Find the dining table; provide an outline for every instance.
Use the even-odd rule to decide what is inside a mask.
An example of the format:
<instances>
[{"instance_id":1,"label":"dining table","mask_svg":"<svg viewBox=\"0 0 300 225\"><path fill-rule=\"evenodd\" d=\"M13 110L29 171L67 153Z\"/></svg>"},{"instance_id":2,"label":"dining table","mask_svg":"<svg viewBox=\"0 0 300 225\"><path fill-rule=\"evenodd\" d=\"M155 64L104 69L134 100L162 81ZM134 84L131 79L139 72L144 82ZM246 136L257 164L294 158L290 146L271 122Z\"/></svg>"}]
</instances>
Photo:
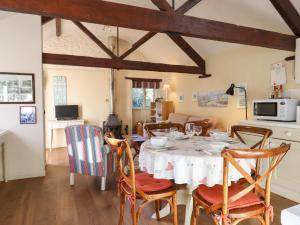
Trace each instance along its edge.
<instances>
[{"instance_id":1,"label":"dining table","mask_svg":"<svg viewBox=\"0 0 300 225\"><path fill-rule=\"evenodd\" d=\"M168 136L168 143L163 147L157 148L152 145L150 140L147 140L141 145L139 159L139 166L141 170L153 175L155 178L173 180L175 184L186 184L184 188L180 188L177 192L177 205L186 205L185 220L185 225L190 225L193 203L192 193L201 183L210 187L218 184L223 185L223 159L221 155L222 148L216 150L216 145L220 144L220 140L216 140L211 137L195 136L188 138L175 139L169 134L164 134L160 133L159 136ZM229 148L232 149L245 149L249 148L248 146L235 139L229 138L221 142ZM240 159L238 161L242 168L250 174L253 167L254 169L255 161L250 159ZM236 169L230 166L228 179L229 183L237 181L243 177ZM169 205L166 205L160 212L160 216L164 217L170 214L171 210ZM155 214L153 214L152 218L156 218Z\"/></svg>"}]
</instances>

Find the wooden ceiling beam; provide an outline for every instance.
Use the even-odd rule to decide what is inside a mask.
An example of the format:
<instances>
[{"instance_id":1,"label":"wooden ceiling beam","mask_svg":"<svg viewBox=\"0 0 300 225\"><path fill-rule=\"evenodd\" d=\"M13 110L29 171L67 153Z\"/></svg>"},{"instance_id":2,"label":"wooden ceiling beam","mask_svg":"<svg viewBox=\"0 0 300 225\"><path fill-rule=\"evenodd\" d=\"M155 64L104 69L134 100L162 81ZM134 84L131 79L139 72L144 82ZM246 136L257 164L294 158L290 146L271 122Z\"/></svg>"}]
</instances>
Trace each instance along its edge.
<instances>
[{"instance_id":1,"label":"wooden ceiling beam","mask_svg":"<svg viewBox=\"0 0 300 225\"><path fill-rule=\"evenodd\" d=\"M172 33L173 34L168 33L167 34L182 51L186 53L199 67L203 68L204 72L206 69L206 64L204 59L188 44L180 35Z\"/></svg>"},{"instance_id":2,"label":"wooden ceiling beam","mask_svg":"<svg viewBox=\"0 0 300 225\"><path fill-rule=\"evenodd\" d=\"M155 32L149 32L132 45L132 47L125 52L119 57L123 59L125 58L142 45L149 40L158 33ZM202 0L187 0L183 5L176 10L176 12L183 14L187 12L189 10L199 2ZM165 11L170 8L167 6L165 6ZM172 7L171 9L173 10Z\"/></svg>"},{"instance_id":3,"label":"wooden ceiling beam","mask_svg":"<svg viewBox=\"0 0 300 225\"><path fill-rule=\"evenodd\" d=\"M36 0L0 0L0 10L34 14L57 18L108 25L155 32L171 32L186 36L234 43L278 49L282 50L295 51L295 38L294 36L253 28L247 27L216 21L188 16L165 12L117 3L99 0L43 0L44 1Z\"/></svg>"},{"instance_id":4,"label":"wooden ceiling beam","mask_svg":"<svg viewBox=\"0 0 300 225\"><path fill-rule=\"evenodd\" d=\"M300 37L300 17L299 13L292 3L291 4L290 0L270 0L270 1L287 24L296 36Z\"/></svg>"},{"instance_id":5,"label":"wooden ceiling beam","mask_svg":"<svg viewBox=\"0 0 300 225\"><path fill-rule=\"evenodd\" d=\"M200 2L203 0L187 0L186 2L177 9L175 11L178 13L183 15L184 14Z\"/></svg>"},{"instance_id":6,"label":"wooden ceiling beam","mask_svg":"<svg viewBox=\"0 0 300 225\"><path fill-rule=\"evenodd\" d=\"M112 58L117 58L117 56L102 42L89 30L81 23L79 22L73 21L74 24L84 33L95 43L106 53Z\"/></svg>"},{"instance_id":7,"label":"wooden ceiling beam","mask_svg":"<svg viewBox=\"0 0 300 225\"><path fill-rule=\"evenodd\" d=\"M133 52L146 42L158 33L154 32L149 32L145 35L132 45L130 49L129 49L120 56L121 59L124 59Z\"/></svg>"},{"instance_id":8,"label":"wooden ceiling beam","mask_svg":"<svg viewBox=\"0 0 300 225\"><path fill-rule=\"evenodd\" d=\"M170 72L194 74L204 74L202 68L195 66L171 65L170 64L154 63L135 61L123 60L119 59L97 58L84 56L80 56L57 54L43 53L43 64L67 65L72 66L92 67L105 68L119 69L130 70L153 71L160 72ZM201 78L209 77L211 75L202 75Z\"/></svg>"},{"instance_id":9,"label":"wooden ceiling beam","mask_svg":"<svg viewBox=\"0 0 300 225\"><path fill-rule=\"evenodd\" d=\"M174 11L174 10L170 4L165 0L151 0L154 5L155 5L162 11L173 13Z\"/></svg>"},{"instance_id":10,"label":"wooden ceiling beam","mask_svg":"<svg viewBox=\"0 0 300 225\"><path fill-rule=\"evenodd\" d=\"M206 71L206 64L204 59L194 50L192 46L190 46L188 42L184 40L181 36L175 33L167 33L167 34L174 43L189 57L200 67L204 68L204 71ZM174 10L170 4L165 0L152 0L152 1L160 10L170 12L174 12Z\"/></svg>"},{"instance_id":11,"label":"wooden ceiling beam","mask_svg":"<svg viewBox=\"0 0 300 225\"><path fill-rule=\"evenodd\" d=\"M42 20L42 25L44 25L54 19L54 18L42 16L41 18Z\"/></svg>"}]
</instances>

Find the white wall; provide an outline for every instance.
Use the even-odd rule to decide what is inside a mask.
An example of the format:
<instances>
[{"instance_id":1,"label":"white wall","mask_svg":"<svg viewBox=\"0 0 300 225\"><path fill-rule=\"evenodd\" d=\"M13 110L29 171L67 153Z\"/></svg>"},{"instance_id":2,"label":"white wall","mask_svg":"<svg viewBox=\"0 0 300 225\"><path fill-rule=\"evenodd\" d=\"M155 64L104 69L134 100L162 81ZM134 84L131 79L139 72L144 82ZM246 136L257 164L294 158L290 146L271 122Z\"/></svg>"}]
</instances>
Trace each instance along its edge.
<instances>
[{"instance_id":1,"label":"white wall","mask_svg":"<svg viewBox=\"0 0 300 225\"><path fill-rule=\"evenodd\" d=\"M249 119L253 118L252 114L252 100L257 99L270 98L271 88L271 64L282 61L285 65L287 70L287 84L283 86L285 91L293 89L296 92L300 94L300 85L297 85L294 80L294 61L284 62L285 57L293 55L295 53L258 47L242 46L237 48L228 50L214 55L207 58L207 72L213 76L205 79L199 79L190 75L173 75L170 81L171 89L171 98L175 103L175 111L181 113L186 113L203 116L206 115L216 116L218 120L218 125L225 128L245 119L245 109L237 109L237 95L233 96L229 96L229 102L228 107L223 108L203 107L199 107L197 102L192 102L192 92L226 91L231 83L247 83L248 103L249 107L248 111ZM185 95L184 103L178 103L178 95Z\"/></svg>"},{"instance_id":2,"label":"white wall","mask_svg":"<svg viewBox=\"0 0 300 225\"><path fill-rule=\"evenodd\" d=\"M22 14L15 14L0 20L0 28L1 32L0 39L0 72L6 72L35 73L35 85L36 103L31 105L37 106L37 124L31 125L20 125L19 118L19 107L22 106L17 104L5 105L0 105L0 129L8 129L10 132L6 147L7 147L8 179L15 179L41 176L45 176L44 134L43 93L42 57L41 18L37 16Z\"/></svg>"},{"instance_id":3,"label":"white wall","mask_svg":"<svg viewBox=\"0 0 300 225\"><path fill-rule=\"evenodd\" d=\"M55 118L54 96L53 89L53 76L65 76L67 81L67 104L72 104L79 105L79 113L80 119L84 119L87 124L97 125L102 127L103 121L106 120L109 113L108 101L109 85L109 76L108 69L87 68L77 67L66 67L46 65L44 66L45 86L45 114L46 136L46 144L47 148L50 148L50 133L48 128L48 120L54 120ZM66 140L63 129L55 129L53 139L53 148L62 147L66 146Z\"/></svg>"}]
</instances>

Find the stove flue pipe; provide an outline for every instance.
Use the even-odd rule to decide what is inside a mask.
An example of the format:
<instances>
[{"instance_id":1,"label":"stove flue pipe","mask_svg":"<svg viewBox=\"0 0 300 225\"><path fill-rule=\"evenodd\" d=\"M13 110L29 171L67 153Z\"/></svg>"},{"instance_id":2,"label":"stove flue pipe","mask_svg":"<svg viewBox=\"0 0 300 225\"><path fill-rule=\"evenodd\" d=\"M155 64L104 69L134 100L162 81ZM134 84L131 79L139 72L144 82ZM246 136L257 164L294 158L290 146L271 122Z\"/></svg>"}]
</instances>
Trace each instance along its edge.
<instances>
[{"instance_id":1,"label":"stove flue pipe","mask_svg":"<svg viewBox=\"0 0 300 225\"><path fill-rule=\"evenodd\" d=\"M115 114L115 71L114 69L110 69L109 72L109 114ZM115 52L116 47L115 42L115 38L113 37L109 37L108 41L109 47L112 52Z\"/></svg>"}]
</instances>

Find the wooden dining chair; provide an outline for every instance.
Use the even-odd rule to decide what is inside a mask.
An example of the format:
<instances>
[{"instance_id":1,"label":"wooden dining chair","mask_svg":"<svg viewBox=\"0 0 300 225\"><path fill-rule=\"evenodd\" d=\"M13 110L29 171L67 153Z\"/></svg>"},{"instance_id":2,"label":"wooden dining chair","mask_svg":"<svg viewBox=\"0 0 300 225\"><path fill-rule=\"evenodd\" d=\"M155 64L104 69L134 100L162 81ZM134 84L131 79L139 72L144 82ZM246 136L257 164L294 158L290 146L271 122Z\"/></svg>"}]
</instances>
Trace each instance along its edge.
<instances>
[{"instance_id":1,"label":"wooden dining chair","mask_svg":"<svg viewBox=\"0 0 300 225\"><path fill-rule=\"evenodd\" d=\"M137 225L139 220L142 209L149 203L154 203L157 220L161 219L160 218L159 213L161 201L167 201L171 208L173 213L173 224L176 225L178 224L177 219L177 213L176 190L174 183L169 180L165 179L159 179L153 178L153 176L145 172L140 173L136 173L134 167L134 163L133 158L130 147L127 140L120 140L106 137L105 140L111 147L116 149L118 155L117 160L119 176L119 182L120 206L119 225L122 225L124 221L124 212L125 202L128 198L131 208L132 225ZM122 160L124 152L126 154L129 168L124 168ZM136 200L138 199L142 200L142 205L137 206Z\"/></svg>"},{"instance_id":2,"label":"wooden dining chair","mask_svg":"<svg viewBox=\"0 0 300 225\"><path fill-rule=\"evenodd\" d=\"M242 143L246 144L250 144L243 139L242 134L243 133L252 134L257 136L258 140L255 144L250 147L252 149L260 149L264 148L265 144L268 139L272 134L273 133L272 130L265 128L249 126L239 125L235 125L231 127L231 137L235 137L239 139ZM261 159L257 159L255 167L252 172L253 177L258 176L256 175L260 173L259 172L261 165Z\"/></svg>"},{"instance_id":3,"label":"wooden dining chair","mask_svg":"<svg viewBox=\"0 0 300 225\"><path fill-rule=\"evenodd\" d=\"M184 128L183 125L176 123L154 123L152 124L146 124L144 127L146 131L149 138L156 136L154 132L155 131L160 131L164 132L165 131L169 132L169 129L173 127L178 128L176 129L180 132L184 132Z\"/></svg>"},{"instance_id":4,"label":"wooden dining chair","mask_svg":"<svg viewBox=\"0 0 300 225\"><path fill-rule=\"evenodd\" d=\"M223 225L235 225L245 220L252 218L258 219L262 225L269 225L273 215L273 208L270 203L271 185L272 174L278 165L289 150L291 145L283 144L280 147L271 149L248 149L240 150L226 149L222 151L222 156L224 160L223 171L223 185L216 185L212 187L208 187L204 185L200 185L193 193L193 211L191 221L191 225L196 225L196 219L199 213L199 209L203 208L207 213L211 215L215 224L218 225L221 220ZM259 176L258 180L255 180L243 169L239 163L240 160L252 160L261 159L270 160L269 168ZM231 187L228 181L230 167L237 170L247 181L247 185L242 185L238 183L231 183ZM265 190L261 185L265 179Z\"/></svg>"},{"instance_id":5,"label":"wooden dining chair","mask_svg":"<svg viewBox=\"0 0 300 225\"><path fill-rule=\"evenodd\" d=\"M211 121L210 123L210 120L206 119L202 120L187 122L188 123L194 123L196 127L197 126L201 126L202 128L201 136L206 136L208 135L208 131L212 128L213 125Z\"/></svg>"},{"instance_id":6,"label":"wooden dining chair","mask_svg":"<svg viewBox=\"0 0 300 225\"><path fill-rule=\"evenodd\" d=\"M231 137L237 137L242 143L246 144L246 141L242 138L241 133L253 134L258 136L260 137L258 142L256 143L251 147L249 148L253 149L258 148L258 149L262 149L264 146L267 140L272 134L273 133L272 130L265 128L249 126L239 125L235 125L231 127Z\"/></svg>"}]
</instances>

